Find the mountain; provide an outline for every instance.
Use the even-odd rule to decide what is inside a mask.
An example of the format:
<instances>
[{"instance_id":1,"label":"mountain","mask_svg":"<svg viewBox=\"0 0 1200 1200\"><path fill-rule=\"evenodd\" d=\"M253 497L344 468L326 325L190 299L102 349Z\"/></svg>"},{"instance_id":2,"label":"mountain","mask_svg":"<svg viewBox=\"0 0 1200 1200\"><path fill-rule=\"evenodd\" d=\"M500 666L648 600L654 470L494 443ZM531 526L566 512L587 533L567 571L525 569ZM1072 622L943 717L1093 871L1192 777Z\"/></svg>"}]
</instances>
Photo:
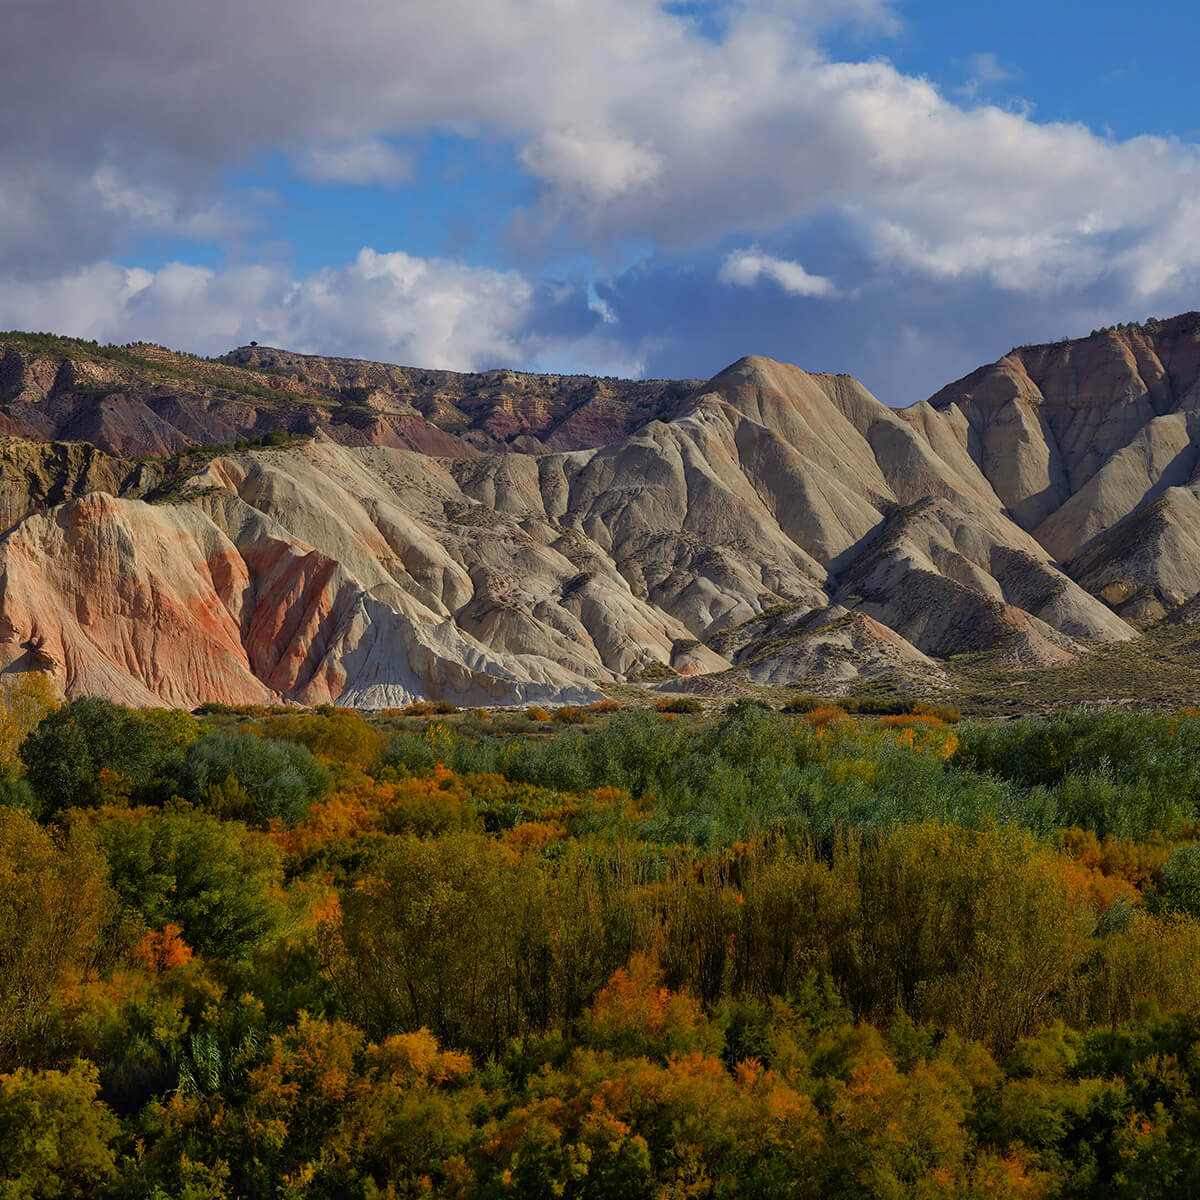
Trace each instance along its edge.
<instances>
[{"instance_id":1,"label":"mountain","mask_svg":"<svg viewBox=\"0 0 1200 1200\"><path fill-rule=\"evenodd\" d=\"M945 388L929 401L940 422L966 423L969 453L1003 501L1009 514L1088 590L1104 598L1121 615L1138 622L1158 620L1200 590L1200 528L1195 524L1200 502L1200 314L1190 313L1170 319L1103 331L1077 341L1021 348Z\"/></svg>"},{"instance_id":2,"label":"mountain","mask_svg":"<svg viewBox=\"0 0 1200 1200\"><path fill-rule=\"evenodd\" d=\"M936 692L964 661L984 660L1000 671L1063 666L1140 636L1143 628L1200 595L1200 493L1196 492L1200 314L1049 346L1020 348L906 411L889 410L856 381L750 356L708 381L635 381L494 371L467 375L244 346L213 362L148 346L106 347L43 335L0 334L0 670L48 670L67 694L97 693L136 703L327 701L389 707L423 695L468 704L587 701L606 686L635 680L675 688L787 684L841 692L871 680Z\"/></svg>"}]
</instances>

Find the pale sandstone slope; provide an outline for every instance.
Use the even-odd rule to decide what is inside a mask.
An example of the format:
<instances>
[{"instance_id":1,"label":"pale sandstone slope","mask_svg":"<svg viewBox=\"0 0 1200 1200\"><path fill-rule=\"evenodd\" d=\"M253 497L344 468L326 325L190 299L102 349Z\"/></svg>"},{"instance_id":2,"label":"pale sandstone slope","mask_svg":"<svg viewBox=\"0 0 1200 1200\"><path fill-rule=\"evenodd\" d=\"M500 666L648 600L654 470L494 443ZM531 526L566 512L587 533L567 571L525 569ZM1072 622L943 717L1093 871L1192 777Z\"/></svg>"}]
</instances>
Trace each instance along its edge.
<instances>
[{"instance_id":1,"label":"pale sandstone slope","mask_svg":"<svg viewBox=\"0 0 1200 1200\"><path fill-rule=\"evenodd\" d=\"M910 418L931 430L939 423L957 431L967 422L967 448L1019 524L1031 531L1048 554L1089 590L1138 621L1155 620L1182 596L1195 580L1191 501L1172 490L1192 484L1200 463L1200 314L1191 313L1167 320L1102 332L1078 341L1019 349L944 389ZM1149 540L1139 545L1134 533Z\"/></svg>"},{"instance_id":2,"label":"pale sandstone slope","mask_svg":"<svg viewBox=\"0 0 1200 1200\"><path fill-rule=\"evenodd\" d=\"M558 453L487 453L438 458L403 448L341 444L320 428L309 443L216 456L185 481L137 475L114 459L74 465L57 493L29 469L14 476L6 503L16 524L0 542L0 610L6 662L52 669L69 692L95 690L142 702L242 701L267 697L390 706L424 694L464 704L586 698L596 686L667 666L685 675L736 668L742 677L772 683L821 676L841 687L863 670L935 679L941 669L929 657L997 650L1015 665L1070 661L1086 644L1135 636L1122 620L1049 561L1044 547L1010 517L1011 503L993 485L968 408L926 406L895 414L848 376L813 375L767 359L747 358L664 408L630 435ZM550 432L599 410L585 398L544 416ZM109 491L162 495L164 506L87 494L89 484ZM1145 454L1147 486L1164 451L1157 442ZM102 595L84 601L81 579L99 579ZM786 621L758 616L783 609Z\"/></svg>"}]
</instances>

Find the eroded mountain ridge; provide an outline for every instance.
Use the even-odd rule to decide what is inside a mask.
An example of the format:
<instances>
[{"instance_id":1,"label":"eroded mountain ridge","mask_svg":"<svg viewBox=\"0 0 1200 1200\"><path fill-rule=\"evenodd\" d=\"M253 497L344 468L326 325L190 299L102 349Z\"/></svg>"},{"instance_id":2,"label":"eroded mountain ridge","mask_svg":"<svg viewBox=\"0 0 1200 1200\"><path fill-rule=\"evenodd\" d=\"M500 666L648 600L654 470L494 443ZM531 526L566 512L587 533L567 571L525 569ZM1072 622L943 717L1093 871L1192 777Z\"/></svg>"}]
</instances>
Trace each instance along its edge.
<instances>
[{"instance_id":1,"label":"eroded mountain ridge","mask_svg":"<svg viewBox=\"0 0 1200 1200\"><path fill-rule=\"evenodd\" d=\"M422 695L473 704L585 700L604 684L649 677L805 684L831 691L877 674L937 686L949 657L974 652L1013 666L1068 664L1097 644L1124 640L1200 595L1200 494L1196 432L1200 398L1200 314L1051 346L1021 348L906 411L889 410L849 376L814 375L764 358L744 358L707 383L611 380L497 371L468 376L245 346L214 362L143 346L108 348L29 334L0 336L0 505L0 668L48 670L67 694L97 693L136 703L328 701L387 707Z\"/></svg>"}]
</instances>

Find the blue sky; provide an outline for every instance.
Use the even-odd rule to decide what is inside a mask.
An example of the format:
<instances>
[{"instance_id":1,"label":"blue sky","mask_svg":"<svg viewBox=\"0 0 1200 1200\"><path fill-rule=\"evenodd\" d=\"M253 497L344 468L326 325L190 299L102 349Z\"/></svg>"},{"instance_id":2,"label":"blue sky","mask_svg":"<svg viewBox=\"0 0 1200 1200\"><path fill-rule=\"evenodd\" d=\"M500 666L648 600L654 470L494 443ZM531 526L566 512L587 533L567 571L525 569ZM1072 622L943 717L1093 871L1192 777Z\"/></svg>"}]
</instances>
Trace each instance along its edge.
<instances>
[{"instance_id":1,"label":"blue sky","mask_svg":"<svg viewBox=\"0 0 1200 1200\"><path fill-rule=\"evenodd\" d=\"M886 402L907 405L1015 344L1083 333L1098 325L1200 307L1199 126L1192 61L1200 15L1175 0L1145 12L1127 4L1016 0L1001 6L922 0L736 0L665 5L649 0L442 0L438 3L301 0L113 1L102 14L85 1L15 0L1 57L0 326L48 328L115 341L147 339L213 354L252 338L304 350L467 369L495 366L705 378L742 354L758 353L860 377Z\"/></svg>"}]
</instances>

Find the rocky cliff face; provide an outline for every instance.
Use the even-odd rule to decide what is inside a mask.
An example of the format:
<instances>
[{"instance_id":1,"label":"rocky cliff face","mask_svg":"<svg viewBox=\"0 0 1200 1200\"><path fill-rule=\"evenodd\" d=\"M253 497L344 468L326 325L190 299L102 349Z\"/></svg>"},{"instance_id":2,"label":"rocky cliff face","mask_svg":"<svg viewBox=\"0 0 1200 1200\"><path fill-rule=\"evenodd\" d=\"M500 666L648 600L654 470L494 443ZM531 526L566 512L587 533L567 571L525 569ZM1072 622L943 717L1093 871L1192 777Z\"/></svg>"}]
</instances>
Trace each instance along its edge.
<instances>
[{"instance_id":1,"label":"rocky cliff face","mask_svg":"<svg viewBox=\"0 0 1200 1200\"><path fill-rule=\"evenodd\" d=\"M27 433L0 443L0 670L48 670L69 694L96 692L139 703L251 702L274 698L390 706L424 695L469 704L584 700L611 681L708 676L839 689L873 673L937 686L952 655L978 652L1015 667L1069 663L1094 645L1138 636L1125 618L1157 618L1200 593L1195 395L1200 317L1012 354L907 412L890 411L850 377L817 375L763 358L744 358L705 384L635 383L497 372L468 376L245 347L214 364L144 347L113 353L63 342L9 341L0 378L10 421ZM234 446L240 435L301 428L309 437L286 446ZM193 449L213 439L231 443L227 451Z\"/></svg>"},{"instance_id":2,"label":"rocky cliff face","mask_svg":"<svg viewBox=\"0 0 1200 1200\"><path fill-rule=\"evenodd\" d=\"M1085 339L1018 349L934 395L919 419L965 430L967 451L999 495L1011 516L1084 586L1107 600L1121 614L1138 621L1156 620L1188 598L1200 584L1193 548L1200 465L1200 312L1102 332Z\"/></svg>"}]
</instances>

